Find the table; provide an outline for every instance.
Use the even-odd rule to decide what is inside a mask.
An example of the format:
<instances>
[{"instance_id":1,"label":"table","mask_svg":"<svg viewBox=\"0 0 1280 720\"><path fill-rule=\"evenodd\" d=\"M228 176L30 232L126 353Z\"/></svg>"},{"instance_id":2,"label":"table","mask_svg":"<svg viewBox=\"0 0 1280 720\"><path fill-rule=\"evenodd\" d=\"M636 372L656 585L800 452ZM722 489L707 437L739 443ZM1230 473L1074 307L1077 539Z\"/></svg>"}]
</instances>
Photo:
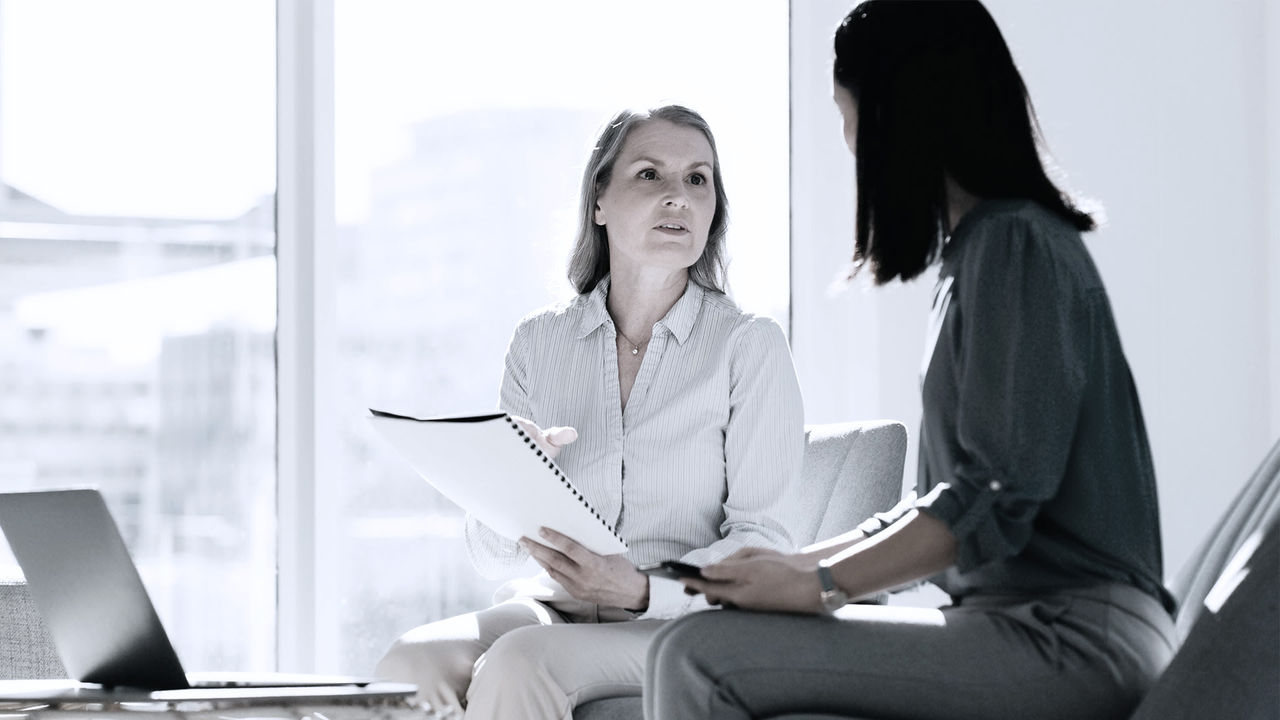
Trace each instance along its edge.
<instances>
[{"instance_id":1,"label":"table","mask_svg":"<svg viewBox=\"0 0 1280 720\"><path fill-rule=\"evenodd\" d=\"M0 720L423 720L425 713L410 702L416 686L396 683L372 683L364 687L352 686L266 688L225 688L152 691L122 688L108 690L67 680L0 681Z\"/></svg>"}]
</instances>

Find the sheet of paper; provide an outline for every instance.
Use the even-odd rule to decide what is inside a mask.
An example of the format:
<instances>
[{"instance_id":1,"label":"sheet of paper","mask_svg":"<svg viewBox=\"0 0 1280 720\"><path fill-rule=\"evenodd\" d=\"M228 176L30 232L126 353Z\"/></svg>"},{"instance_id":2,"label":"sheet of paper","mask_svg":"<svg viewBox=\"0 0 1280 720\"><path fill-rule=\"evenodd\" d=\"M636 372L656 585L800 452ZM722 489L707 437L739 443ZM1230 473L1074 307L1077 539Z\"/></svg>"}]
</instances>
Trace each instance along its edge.
<instances>
[{"instance_id":1,"label":"sheet of paper","mask_svg":"<svg viewBox=\"0 0 1280 720\"><path fill-rule=\"evenodd\" d=\"M564 534L600 555L626 552L627 547L550 459L545 457L532 441L519 435L506 414L450 418L417 419L375 411L369 421L430 485L502 536L515 540L523 536L537 540L539 528L545 526Z\"/></svg>"}]
</instances>

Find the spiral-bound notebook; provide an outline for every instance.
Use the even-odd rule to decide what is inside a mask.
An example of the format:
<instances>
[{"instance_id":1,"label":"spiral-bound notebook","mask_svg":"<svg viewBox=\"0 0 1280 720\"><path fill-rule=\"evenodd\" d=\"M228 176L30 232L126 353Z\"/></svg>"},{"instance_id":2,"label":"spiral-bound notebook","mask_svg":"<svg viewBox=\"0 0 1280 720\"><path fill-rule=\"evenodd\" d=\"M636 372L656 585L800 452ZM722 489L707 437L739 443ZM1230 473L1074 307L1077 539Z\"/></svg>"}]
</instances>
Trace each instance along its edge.
<instances>
[{"instance_id":1,"label":"spiral-bound notebook","mask_svg":"<svg viewBox=\"0 0 1280 720\"><path fill-rule=\"evenodd\" d=\"M537 540L539 530L543 525L566 535L600 555L627 552L627 546L606 520L601 517L558 466L506 413L471 416L418 418L371 409L370 423L433 487L500 535L514 540L524 536Z\"/></svg>"}]
</instances>

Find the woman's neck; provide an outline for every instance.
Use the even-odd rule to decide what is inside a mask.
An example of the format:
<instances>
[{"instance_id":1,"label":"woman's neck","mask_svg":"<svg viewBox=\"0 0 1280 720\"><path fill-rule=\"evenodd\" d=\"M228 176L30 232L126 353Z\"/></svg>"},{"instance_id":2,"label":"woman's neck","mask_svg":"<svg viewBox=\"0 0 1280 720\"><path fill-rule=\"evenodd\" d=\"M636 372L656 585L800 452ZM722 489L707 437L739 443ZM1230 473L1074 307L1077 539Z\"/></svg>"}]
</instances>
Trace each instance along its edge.
<instances>
[{"instance_id":1,"label":"woman's neck","mask_svg":"<svg viewBox=\"0 0 1280 720\"><path fill-rule=\"evenodd\" d=\"M945 179L946 194L948 211L948 226L946 230L947 236L951 234L964 216L981 202L983 198L972 194L960 185L948 174Z\"/></svg>"},{"instance_id":2,"label":"woman's neck","mask_svg":"<svg viewBox=\"0 0 1280 720\"><path fill-rule=\"evenodd\" d=\"M619 272L611 272L607 308L620 332L634 343L643 344L649 339L654 323L663 318L684 293L688 280L687 270L669 274L659 273Z\"/></svg>"}]
</instances>

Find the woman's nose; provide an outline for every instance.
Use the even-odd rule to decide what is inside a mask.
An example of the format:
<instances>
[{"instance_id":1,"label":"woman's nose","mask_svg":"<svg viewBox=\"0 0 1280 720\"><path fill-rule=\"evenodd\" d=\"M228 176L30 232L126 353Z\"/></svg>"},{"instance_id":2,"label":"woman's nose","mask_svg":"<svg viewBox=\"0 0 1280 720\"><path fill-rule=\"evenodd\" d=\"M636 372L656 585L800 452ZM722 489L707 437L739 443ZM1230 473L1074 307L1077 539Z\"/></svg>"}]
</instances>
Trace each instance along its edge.
<instances>
[{"instance_id":1,"label":"woman's nose","mask_svg":"<svg viewBox=\"0 0 1280 720\"><path fill-rule=\"evenodd\" d=\"M684 208L688 208L688 197L683 183L674 183L667 186L663 201L664 206Z\"/></svg>"}]
</instances>

